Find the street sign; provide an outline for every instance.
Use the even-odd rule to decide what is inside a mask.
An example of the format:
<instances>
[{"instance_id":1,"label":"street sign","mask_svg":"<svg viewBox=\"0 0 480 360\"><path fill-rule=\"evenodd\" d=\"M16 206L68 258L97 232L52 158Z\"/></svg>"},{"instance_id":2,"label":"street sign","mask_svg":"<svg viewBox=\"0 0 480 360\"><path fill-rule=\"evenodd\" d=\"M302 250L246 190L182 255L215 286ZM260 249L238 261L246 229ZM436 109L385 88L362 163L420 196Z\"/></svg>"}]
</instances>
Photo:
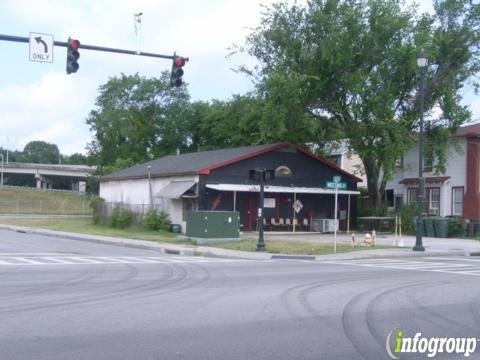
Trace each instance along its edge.
<instances>
[{"instance_id":1,"label":"street sign","mask_svg":"<svg viewBox=\"0 0 480 360\"><path fill-rule=\"evenodd\" d=\"M338 189L343 189L343 190L347 189L347 183L345 182L339 182L338 184L337 182Z\"/></svg>"},{"instance_id":2,"label":"street sign","mask_svg":"<svg viewBox=\"0 0 480 360\"><path fill-rule=\"evenodd\" d=\"M335 189L337 185L338 187L338 189L343 189L343 190L347 189L347 183L345 182L341 182L335 183L337 182L331 182L327 181L326 183L326 187L328 188Z\"/></svg>"},{"instance_id":3,"label":"street sign","mask_svg":"<svg viewBox=\"0 0 480 360\"><path fill-rule=\"evenodd\" d=\"M336 183L335 182L331 182L327 181L326 183L326 187L329 188L330 188L334 189L336 187Z\"/></svg>"},{"instance_id":4,"label":"street sign","mask_svg":"<svg viewBox=\"0 0 480 360\"><path fill-rule=\"evenodd\" d=\"M298 200L298 199L294 202L293 207L296 213L299 213L303 207L303 205L300 200Z\"/></svg>"},{"instance_id":5,"label":"street sign","mask_svg":"<svg viewBox=\"0 0 480 360\"><path fill-rule=\"evenodd\" d=\"M29 61L44 62L53 63L53 50L54 44L53 35L48 34L36 33L30 33L29 40Z\"/></svg>"},{"instance_id":6,"label":"street sign","mask_svg":"<svg viewBox=\"0 0 480 360\"><path fill-rule=\"evenodd\" d=\"M338 183L342 182L341 181L341 176L333 176L333 182Z\"/></svg>"}]
</instances>

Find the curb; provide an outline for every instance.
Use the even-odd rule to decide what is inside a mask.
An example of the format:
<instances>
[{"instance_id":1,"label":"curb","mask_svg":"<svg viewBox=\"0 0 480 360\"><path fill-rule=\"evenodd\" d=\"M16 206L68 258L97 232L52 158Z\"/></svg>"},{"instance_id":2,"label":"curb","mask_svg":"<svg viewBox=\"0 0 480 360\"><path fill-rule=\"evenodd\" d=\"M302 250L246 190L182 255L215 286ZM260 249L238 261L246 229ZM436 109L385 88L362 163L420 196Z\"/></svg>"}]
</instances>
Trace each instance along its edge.
<instances>
[{"instance_id":1,"label":"curb","mask_svg":"<svg viewBox=\"0 0 480 360\"><path fill-rule=\"evenodd\" d=\"M22 233L35 234L96 243L156 251L168 254L187 256L226 258L254 260L283 260L281 259L320 261L369 259L411 257L448 256L456 255L469 256L480 256L480 252L469 252L465 250L451 251L445 251L407 252L408 248L401 248L400 251L404 249L405 252L381 253L381 251L392 251L390 250L378 250L378 253L365 253L361 251L334 254L320 255L296 255L265 253L246 252L237 250L219 249L210 247L162 243L156 243L145 240L112 237L96 235L81 234L36 228L2 224L0 224L0 229Z\"/></svg>"},{"instance_id":2,"label":"curb","mask_svg":"<svg viewBox=\"0 0 480 360\"><path fill-rule=\"evenodd\" d=\"M196 246L186 247L186 245L163 243L154 243L147 240L143 240L123 238L117 238L105 236L95 235L80 234L36 228L11 225L0 224L0 230L4 230L13 231L26 234L32 234L56 237L102 244L112 245L156 251L168 254L187 256L230 258L257 260L263 260L270 259L271 254L265 253L258 254L225 249L218 249L206 247L200 247Z\"/></svg>"}]
</instances>

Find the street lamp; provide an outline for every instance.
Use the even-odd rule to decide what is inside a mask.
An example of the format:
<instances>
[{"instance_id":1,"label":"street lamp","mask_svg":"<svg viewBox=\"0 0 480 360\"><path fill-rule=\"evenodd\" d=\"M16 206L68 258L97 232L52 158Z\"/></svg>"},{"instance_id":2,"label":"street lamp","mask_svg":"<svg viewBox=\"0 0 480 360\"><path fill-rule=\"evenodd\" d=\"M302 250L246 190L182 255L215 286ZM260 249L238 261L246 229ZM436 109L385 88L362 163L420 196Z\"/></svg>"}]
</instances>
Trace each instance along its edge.
<instances>
[{"instance_id":1,"label":"street lamp","mask_svg":"<svg viewBox=\"0 0 480 360\"><path fill-rule=\"evenodd\" d=\"M425 184L423 174L423 159L424 125L424 109L425 77L428 64L428 59L424 53L422 51L417 57L417 65L420 71L420 113L419 146L419 179L417 212L416 241L413 251L425 251L422 241L422 237L423 221L422 216L424 208L425 188Z\"/></svg>"},{"instance_id":2,"label":"street lamp","mask_svg":"<svg viewBox=\"0 0 480 360\"><path fill-rule=\"evenodd\" d=\"M4 183L3 179L4 167L4 158L3 154L0 154L1 160L1 171L0 180L0 184L2 187Z\"/></svg>"}]
</instances>

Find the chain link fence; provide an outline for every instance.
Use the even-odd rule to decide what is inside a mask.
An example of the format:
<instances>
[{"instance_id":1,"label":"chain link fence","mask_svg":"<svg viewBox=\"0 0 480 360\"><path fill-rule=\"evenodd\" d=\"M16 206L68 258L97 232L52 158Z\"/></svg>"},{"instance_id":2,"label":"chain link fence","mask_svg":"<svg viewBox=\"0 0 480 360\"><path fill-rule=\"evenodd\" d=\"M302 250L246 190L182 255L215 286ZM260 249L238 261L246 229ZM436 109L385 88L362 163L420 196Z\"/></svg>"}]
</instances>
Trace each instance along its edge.
<instances>
[{"instance_id":1,"label":"chain link fence","mask_svg":"<svg viewBox=\"0 0 480 360\"><path fill-rule=\"evenodd\" d=\"M147 204L129 204L114 202L100 202L99 214L102 216L110 216L115 211L128 210L135 214L136 217L140 219L143 218L150 209L156 209L159 213L163 210L162 206L158 204L153 205Z\"/></svg>"},{"instance_id":2,"label":"chain link fence","mask_svg":"<svg viewBox=\"0 0 480 360\"><path fill-rule=\"evenodd\" d=\"M61 202L49 200L29 200L18 199L14 200L0 200L0 214L37 214L60 215L91 215L91 210L88 201L74 201L74 202L66 200Z\"/></svg>"}]
</instances>

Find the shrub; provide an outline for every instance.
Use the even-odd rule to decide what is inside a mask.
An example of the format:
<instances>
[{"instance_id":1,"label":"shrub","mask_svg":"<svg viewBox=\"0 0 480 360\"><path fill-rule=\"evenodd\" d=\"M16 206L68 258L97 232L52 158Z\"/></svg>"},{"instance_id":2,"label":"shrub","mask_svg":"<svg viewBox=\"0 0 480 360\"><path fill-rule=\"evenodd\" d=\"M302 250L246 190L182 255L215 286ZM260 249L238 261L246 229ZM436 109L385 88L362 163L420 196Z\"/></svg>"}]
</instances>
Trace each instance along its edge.
<instances>
[{"instance_id":1,"label":"shrub","mask_svg":"<svg viewBox=\"0 0 480 360\"><path fill-rule=\"evenodd\" d=\"M124 229L132 225L135 219L135 216L133 212L127 209L123 209L116 208L112 213L111 217L110 218L110 226L114 228Z\"/></svg>"},{"instance_id":2,"label":"shrub","mask_svg":"<svg viewBox=\"0 0 480 360\"><path fill-rule=\"evenodd\" d=\"M171 222L169 218L168 219L168 214L164 212L160 212L158 215L159 220L160 224L160 229L167 231L169 231L171 224Z\"/></svg>"},{"instance_id":3,"label":"shrub","mask_svg":"<svg viewBox=\"0 0 480 360\"><path fill-rule=\"evenodd\" d=\"M95 195L91 197L89 202L89 206L92 210L93 223L96 224L100 223L103 217L103 212L102 214L104 200L100 197L97 195Z\"/></svg>"},{"instance_id":4,"label":"shrub","mask_svg":"<svg viewBox=\"0 0 480 360\"><path fill-rule=\"evenodd\" d=\"M465 230L464 232L465 227L463 226L462 221L460 217L451 217L449 220L449 227L448 236L451 237L465 237Z\"/></svg>"},{"instance_id":5,"label":"shrub","mask_svg":"<svg viewBox=\"0 0 480 360\"><path fill-rule=\"evenodd\" d=\"M146 214L143 220L143 224L145 228L145 229L150 230L158 231L160 229L161 225L159 217L156 209L150 209Z\"/></svg>"},{"instance_id":6,"label":"shrub","mask_svg":"<svg viewBox=\"0 0 480 360\"><path fill-rule=\"evenodd\" d=\"M143 222L144 227L149 230L153 230L157 231L160 230L164 230L168 231L170 228L171 222L168 217L168 215L164 212L159 212L155 209L150 209L145 216Z\"/></svg>"},{"instance_id":7,"label":"shrub","mask_svg":"<svg viewBox=\"0 0 480 360\"><path fill-rule=\"evenodd\" d=\"M406 234L415 234L416 228L415 219L416 221L416 211L417 209L416 204L409 204L407 205L402 205L401 210L400 208L400 213L402 225L402 232Z\"/></svg>"}]
</instances>

